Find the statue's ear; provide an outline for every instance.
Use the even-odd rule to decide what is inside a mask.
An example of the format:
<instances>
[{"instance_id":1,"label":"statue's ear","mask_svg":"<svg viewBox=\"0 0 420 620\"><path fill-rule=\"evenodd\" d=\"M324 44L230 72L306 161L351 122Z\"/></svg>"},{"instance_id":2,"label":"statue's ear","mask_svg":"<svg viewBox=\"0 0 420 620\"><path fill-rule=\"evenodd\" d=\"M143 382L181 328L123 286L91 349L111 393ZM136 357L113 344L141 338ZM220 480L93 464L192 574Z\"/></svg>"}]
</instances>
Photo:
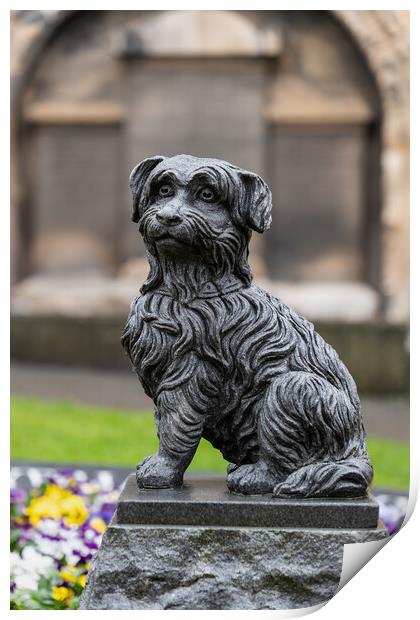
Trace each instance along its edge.
<instances>
[{"instance_id":1,"label":"statue's ear","mask_svg":"<svg viewBox=\"0 0 420 620\"><path fill-rule=\"evenodd\" d=\"M140 218L140 210L142 194L145 184L152 170L161 162L166 158L162 156L156 156L142 160L133 170L130 175L129 182L133 197L133 202L132 221L138 222Z\"/></svg>"},{"instance_id":2,"label":"statue's ear","mask_svg":"<svg viewBox=\"0 0 420 620\"><path fill-rule=\"evenodd\" d=\"M251 172L240 170L238 173L242 183L242 187L240 193L240 202L238 206L239 214L243 223L250 228L261 233L269 228L272 220L271 216L272 200L272 195L270 190L267 185L261 177Z\"/></svg>"}]
</instances>

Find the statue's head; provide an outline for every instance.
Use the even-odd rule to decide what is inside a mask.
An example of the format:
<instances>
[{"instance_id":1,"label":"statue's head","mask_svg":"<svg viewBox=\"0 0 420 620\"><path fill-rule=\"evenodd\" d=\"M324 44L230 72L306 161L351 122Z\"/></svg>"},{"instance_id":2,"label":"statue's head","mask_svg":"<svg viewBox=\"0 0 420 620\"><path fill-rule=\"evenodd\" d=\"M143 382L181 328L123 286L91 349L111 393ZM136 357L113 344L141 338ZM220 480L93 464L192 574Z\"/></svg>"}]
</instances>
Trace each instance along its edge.
<instances>
[{"instance_id":1,"label":"statue's head","mask_svg":"<svg viewBox=\"0 0 420 620\"><path fill-rule=\"evenodd\" d=\"M137 222L151 258L159 262L165 256L173 259L192 260L198 256L214 269L216 274L230 271L242 278L251 279L247 264L248 244L252 230L261 233L269 227L271 222L271 193L265 182L256 174L241 169L222 160L199 158L187 155L178 155L173 157L157 156L143 160L133 170L130 177L130 185L133 195L133 221Z\"/></svg>"}]
</instances>

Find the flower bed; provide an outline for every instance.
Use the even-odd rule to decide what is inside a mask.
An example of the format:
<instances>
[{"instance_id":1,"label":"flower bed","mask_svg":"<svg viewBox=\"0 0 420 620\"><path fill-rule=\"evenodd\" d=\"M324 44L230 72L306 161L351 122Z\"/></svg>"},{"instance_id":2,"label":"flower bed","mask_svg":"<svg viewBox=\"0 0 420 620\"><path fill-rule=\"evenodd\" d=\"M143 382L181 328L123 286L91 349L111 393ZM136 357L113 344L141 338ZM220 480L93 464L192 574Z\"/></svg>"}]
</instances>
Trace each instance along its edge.
<instances>
[{"instance_id":1,"label":"flower bed","mask_svg":"<svg viewBox=\"0 0 420 620\"><path fill-rule=\"evenodd\" d=\"M28 492L17 487L11 490L11 609L76 609L85 584L90 563L101 542L103 533L112 516L119 491L115 487L112 476L104 472L94 480L89 480L88 475L82 470L61 469Z\"/></svg>"},{"instance_id":2,"label":"flower bed","mask_svg":"<svg viewBox=\"0 0 420 620\"><path fill-rule=\"evenodd\" d=\"M20 468L12 468L11 517L11 609L77 609L80 597L84 587L91 560L99 547L103 533L111 519L120 490L111 472L104 470L89 474L79 469L29 468L25 471ZM401 525L407 506L407 499L405 495L382 493L376 496L380 506L380 517L384 522L390 534L395 533ZM22 473L27 482L28 491L21 488L19 477Z\"/></svg>"}]
</instances>

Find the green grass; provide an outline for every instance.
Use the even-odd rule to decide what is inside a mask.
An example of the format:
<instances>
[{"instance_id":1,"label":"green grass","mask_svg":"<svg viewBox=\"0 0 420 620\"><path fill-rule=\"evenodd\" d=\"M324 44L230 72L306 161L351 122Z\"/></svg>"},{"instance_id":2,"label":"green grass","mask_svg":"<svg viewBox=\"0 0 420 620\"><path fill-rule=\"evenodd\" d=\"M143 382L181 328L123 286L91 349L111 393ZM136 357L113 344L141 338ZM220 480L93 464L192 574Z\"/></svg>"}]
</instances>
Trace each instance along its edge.
<instances>
[{"instance_id":1,"label":"green grass","mask_svg":"<svg viewBox=\"0 0 420 620\"><path fill-rule=\"evenodd\" d=\"M152 413L146 411L141 415L131 412L91 407L60 401L54 402L13 396L11 400L11 457L15 459L38 462L52 462L112 465L133 467L145 456L154 452L157 448L157 436ZM375 471L374 484L379 487L407 489L409 485L409 443L400 442L370 437L368 441L369 452ZM225 472L227 464L218 451L203 439L189 469L194 471Z\"/></svg>"},{"instance_id":2,"label":"green grass","mask_svg":"<svg viewBox=\"0 0 420 620\"><path fill-rule=\"evenodd\" d=\"M11 458L33 461L114 465L134 467L142 458L156 451L158 444L153 414L149 412L138 413L80 405L64 401L44 401L36 399L13 396L11 400ZM219 452L203 439L189 468L198 471L226 472L227 464Z\"/></svg>"}]
</instances>

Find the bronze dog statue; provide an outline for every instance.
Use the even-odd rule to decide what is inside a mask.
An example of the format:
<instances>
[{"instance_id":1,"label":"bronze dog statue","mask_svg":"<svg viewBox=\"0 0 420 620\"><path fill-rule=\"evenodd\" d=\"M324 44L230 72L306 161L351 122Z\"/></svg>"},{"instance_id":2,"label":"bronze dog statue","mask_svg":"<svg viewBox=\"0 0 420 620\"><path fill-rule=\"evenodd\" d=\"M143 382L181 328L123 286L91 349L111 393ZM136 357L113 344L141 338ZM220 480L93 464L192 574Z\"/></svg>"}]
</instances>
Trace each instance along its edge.
<instances>
[{"instance_id":1,"label":"bronze dog statue","mask_svg":"<svg viewBox=\"0 0 420 620\"><path fill-rule=\"evenodd\" d=\"M122 343L146 392L154 401L159 440L159 452L144 459L136 469L139 488L162 488L179 486L201 438L206 438L229 461L227 485L232 492L248 494L271 493L275 496L316 497L364 496L372 477L372 469L367 453L359 400L353 379L333 349L315 332L313 325L276 298L252 284L252 276L247 261L251 231L264 232L271 223L271 193L264 181L257 175L220 160L180 155L166 158L159 156L144 160L135 167L130 178L133 200L133 217L146 244L150 272L131 308Z\"/></svg>"}]
</instances>

